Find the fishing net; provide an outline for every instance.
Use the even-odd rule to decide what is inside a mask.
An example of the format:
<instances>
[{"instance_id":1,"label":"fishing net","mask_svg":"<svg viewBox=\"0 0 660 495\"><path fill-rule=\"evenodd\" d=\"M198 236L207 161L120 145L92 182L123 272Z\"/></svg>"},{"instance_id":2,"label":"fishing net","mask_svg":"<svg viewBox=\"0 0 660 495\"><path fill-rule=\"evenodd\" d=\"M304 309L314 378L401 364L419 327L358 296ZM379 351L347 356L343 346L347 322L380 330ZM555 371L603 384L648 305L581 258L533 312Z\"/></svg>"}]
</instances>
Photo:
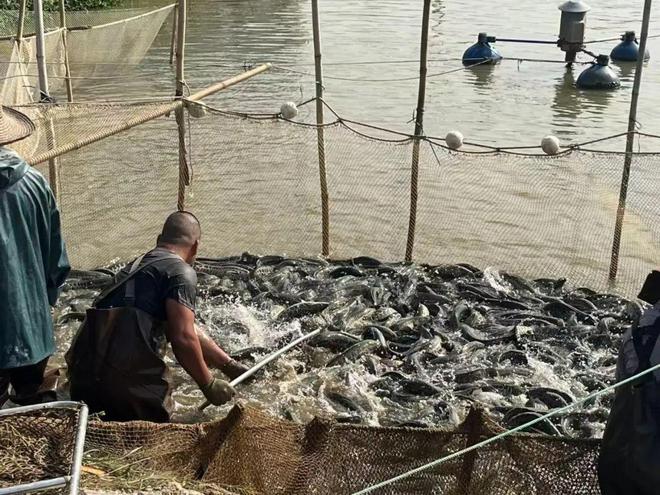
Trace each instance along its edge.
<instances>
[{"instance_id":1,"label":"fishing net","mask_svg":"<svg viewBox=\"0 0 660 495\"><path fill-rule=\"evenodd\" d=\"M606 289L623 162L622 154L576 151L558 157L451 152L425 141L421 146L417 218L414 260L431 264L467 262L482 268L490 266L526 277L567 277L572 285ZM243 253L315 256L321 252L321 210L316 127L270 118L247 118L211 110L203 119L186 118L187 160L192 170L185 206L200 217L203 227L202 253L213 258ZM60 203L70 256L75 267L87 269L105 265L117 259L126 260L150 248L165 216L176 208L178 185L178 133L173 113L59 157ZM412 140L342 122L324 127L330 220L330 255L337 259L369 254L388 262L404 259L409 216ZM621 245L617 290L632 296L660 257L659 205L654 187L659 181L659 154L634 154ZM18 107L38 122L39 133L15 146L28 159L44 154L53 143L63 147L162 112L170 102L142 104L84 104ZM48 177L48 163L36 165Z\"/></svg>"},{"instance_id":2,"label":"fishing net","mask_svg":"<svg viewBox=\"0 0 660 495\"><path fill-rule=\"evenodd\" d=\"M138 9L74 12L67 12L67 31L60 28L59 13L47 12L44 21L46 29L45 40L45 58L49 81L49 94L62 100L66 100L65 83L65 42L67 49L72 87L76 88L82 83L88 88L101 88L109 81L132 74L134 68L144 57L166 19L172 12L173 4L154 10ZM0 40L0 78L2 85L0 96L5 105L19 105L38 100L38 78L33 16L28 13L24 30L25 34L19 44L15 39ZM18 23L18 12L3 10L0 16L0 35L15 37Z\"/></svg>"},{"instance_id":3,"label":"fishing net","mask_svg":"<svg viewBox=\"0 0 660 495\"><path fill-rule=\"evenodd\" d=\"M480 410L473 410L459 427L452 431L427 429L367 427L316 419L305 425L275 419L249 407L237 406L223 419L212 423L192 425L174 424L160 425L143 422L115 423L90 422L86 439L82 486L86 490L127 490L133 492L163 489L165 493L182 493L183 487L204 493L267 494L349 494L496 435L503 431ZM436 494L581 495L600 494L594 469L599 447L598 440L577 440L528 434L516 434L422 472L375 492L381 494L431 493ZM13 429L0 440L0 467L8 461L22 468L11 472L0 469L0 486L32 481L59 473L57 466L67 467L70 461L73 431L69 423L46 416L21 417L21 429ZM53 467L44 471L39 457L45 451ZM48 446L36 452L21 448L29 442Z\"/></svg>"},{"instance_id":4,"label":"fishing net","mask_svg":"<svg viewBox=\"0 0 660 495\"><path fill-rule=\"evenodd\" d=\"M0 488L42 480L56 478L69 475L73 456L78 417L77 411L61 409L52 409L35 412L14 414L0 417Z\"/></svg>"}]
</instances>

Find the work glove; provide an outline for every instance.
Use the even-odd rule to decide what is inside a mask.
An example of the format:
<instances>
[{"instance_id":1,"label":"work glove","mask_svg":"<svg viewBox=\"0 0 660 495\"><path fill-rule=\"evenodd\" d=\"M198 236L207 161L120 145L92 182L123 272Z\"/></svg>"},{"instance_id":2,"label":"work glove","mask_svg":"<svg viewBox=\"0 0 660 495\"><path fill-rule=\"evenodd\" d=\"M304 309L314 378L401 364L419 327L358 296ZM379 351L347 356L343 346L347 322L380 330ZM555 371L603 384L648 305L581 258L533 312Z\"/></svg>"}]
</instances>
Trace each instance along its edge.
<instances>
[{"instance_id":1,"label":"work glove","mask_svg":"<svg viewBox=\"0 0 660 495\"><path fill-rule=\"evenodd\" d=\"M226 381L215 378L208 384L200 387L201 390L208 401L215 406L219 406L231 400L235 393L235 389Z\"/></svg>"},{"instance_id":2,"label":"work glove","mask_svg":"<svg viewBox=\"0 0 660 495\"><path fill-rule=\"evenodd\" d=\"M220 367L220 370L228 377L232 380L237 378L246 372L250 369L246 366L233 359L232 359Z\"/></svg>"}]
</instances>

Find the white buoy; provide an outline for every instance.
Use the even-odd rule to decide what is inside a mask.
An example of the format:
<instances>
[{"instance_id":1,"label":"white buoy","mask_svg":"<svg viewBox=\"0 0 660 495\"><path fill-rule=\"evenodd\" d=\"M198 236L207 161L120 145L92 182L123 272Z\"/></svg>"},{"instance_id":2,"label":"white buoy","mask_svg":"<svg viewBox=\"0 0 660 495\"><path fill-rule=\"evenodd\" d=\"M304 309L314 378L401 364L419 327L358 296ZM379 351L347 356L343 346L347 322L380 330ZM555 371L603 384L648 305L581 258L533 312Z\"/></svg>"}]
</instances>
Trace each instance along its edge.
<instances>
[{"instance_id":1,"label":"white buoy","mask_svg":"<svg viewBox=\"0 0 660 495\"><path fill-rule=\"evenodd\" d=\"M281 106L280 111L281 114L284 119L291 120L295 118L298 114L298 108L294 102L286 102Z\"/></svg>"},{"instance_id":2,"label":"white buoy","mask_svg":"<svg viewBox=\"0 0 660 495\"><path fill-rule=\"evenodd\" d=\"M205 105L193 102L187 101L186 105L188 109L190 116L194 118L200 118L204 117L207 113L207 109Z\"/></svg>"},{"instance_id":3,"label":"white buoy","mask_svg":"<svg viewBox=\"0 0 660 495\"><path fill-rule=\"evenodd\" d=\"M457 131L450 131L446 136L445 141L448 147L453 150L456 150L462 147L463 143L464 137L461 132Z\"/></svg>"},{"instance_id":4,"label":"white buoy","mask_svg":"<svg viewBox=\"0 0 660 495\"><path fill-rule=\"evenodd\" d=\"M558 138L552 135L548 135L543 138L541 144L542 150L548 155L555 155L559 152L560 148L560 142Z\"/></svg>"}]
</instances>

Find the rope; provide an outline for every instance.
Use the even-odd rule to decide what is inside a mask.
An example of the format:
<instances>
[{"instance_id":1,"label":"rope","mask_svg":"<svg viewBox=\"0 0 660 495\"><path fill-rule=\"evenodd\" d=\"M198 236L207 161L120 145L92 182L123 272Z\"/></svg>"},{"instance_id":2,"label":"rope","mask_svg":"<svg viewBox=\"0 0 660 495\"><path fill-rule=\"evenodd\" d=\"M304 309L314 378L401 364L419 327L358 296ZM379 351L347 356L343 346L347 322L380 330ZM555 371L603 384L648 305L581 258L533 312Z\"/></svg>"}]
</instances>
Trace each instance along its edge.
<instances>
[{"instance_id":1,"label":"rope","mask_svg":"<svg viewBox=\"0 0 660 495\"><path fill-rule=\"evenodd\" d=\"M399 78L373 79L363 78L352 78L328 76L324 75L324 79L343 81L380 83L389 82L398 82L418 80L419 76L414 76ZM492 61L485 59L470 65L442 72L426 75L427 79L432 78L439 77L462 71L484 64L488 64ZM299 71L293 69L289 69L280 65L274 65L271 67L282 71L315 78L314 74L309 72Z\"/></svg>"},{"instance_id":2,"label":"rope","mask_svg":"<svg viewBox=\"0 0 660 495\"><path fill-rule=\"evenodd\" d=\"M529 422L475 444L464 449L441 458L369 487L354 493L351 495L364 495L399 481L420 472L486 446L496 441L526 429L549 418L568 411L574 407L595 398L605 394L623 385L627 384L655 371L660 370L660 363L629 378L593 393L573 403L550 412Z\"/></svg>"}]
</instances>

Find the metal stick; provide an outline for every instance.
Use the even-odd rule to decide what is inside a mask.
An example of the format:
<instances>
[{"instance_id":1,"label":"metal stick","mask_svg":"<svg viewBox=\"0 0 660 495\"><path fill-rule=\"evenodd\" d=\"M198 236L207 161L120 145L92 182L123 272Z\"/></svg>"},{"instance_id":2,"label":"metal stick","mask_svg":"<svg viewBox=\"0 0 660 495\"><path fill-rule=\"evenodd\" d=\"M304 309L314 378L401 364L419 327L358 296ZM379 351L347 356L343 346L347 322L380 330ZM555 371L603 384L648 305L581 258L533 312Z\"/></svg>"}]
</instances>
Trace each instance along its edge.
<instances>
[{"instance_id":1,"label":"metal stick","mask_svg":"<svg viewBox=\"0 0 660 495\"><path fill-rule=\"evenodd\" d=\"M278 350L274 352L265 358L243 374L230 382L230 386L234 387L241 383L262 368L292 348L314 336L319 334L323 330L318 329L300 337ZM206 401L198 407L201 412L207 407L211 405L210 402Z\"/></svg>"},{"instance_id":2,"label":"metal stick","mask_svg":"<svg viewBox=\"0 0 660 495\"><path fill-rule=\"evenodd\" d=\"M424 0L420 54L420 72L417 109L415 116L415 125L412 162L411 173L410 200L410 207L409 224L405 258L405 262L411 262L413 253L416 224L418 191L419 160L420 142L419 136L423 136L423 122L425 99L427 67L428 37L430 14L431 0Z\"/></svg>"},{"instance_id":3,"label":"metal stick","mask_svg":"<svg viewBox=\"0 0 660 495\"><path fill-rule=\"evenodd\" d=\"M178 210L184 210L185 206L185 190L190 180L187 159L187 153L185 140L186 132L184 114L184 106L182 105L176 109L175 113L178 131L179 151L179 180L177 206ZM186 0L179 0L178 5L176 57L176 96L180 98L184 95L184 62L187 15L187 4Z\"/></svg>"},{"instance_id":4,"label":"metal stick","mask_svg":"<svg viewBox=\"0 0 660 495\"><path fill-rule=\"evenodd\" d=\"M650 19L652 0L645 0L641 34L630 108L626 149L615 227L614 232L609 275L609 280L611 284L616 280L618 268L623 222L625 214L626 203L630 173L633 155L633 149L636 125L636 119L638 102L647 43Z\"/></svg>"},{"instance_id":5,"label":"metal stick","mask_svg":"<svg viewBox=\"0 0 660 495\"><path fill-rule=\"evenodd\" d=\"M322 62L318 0L311 0L312 12L313 35L315 66L316 110L318 156L321 196L322 230L322 255L325 257L329 256L329 198L327 184L326 161L323 123L324 125L323 83Z\"/></svg>"}]
</instances>

